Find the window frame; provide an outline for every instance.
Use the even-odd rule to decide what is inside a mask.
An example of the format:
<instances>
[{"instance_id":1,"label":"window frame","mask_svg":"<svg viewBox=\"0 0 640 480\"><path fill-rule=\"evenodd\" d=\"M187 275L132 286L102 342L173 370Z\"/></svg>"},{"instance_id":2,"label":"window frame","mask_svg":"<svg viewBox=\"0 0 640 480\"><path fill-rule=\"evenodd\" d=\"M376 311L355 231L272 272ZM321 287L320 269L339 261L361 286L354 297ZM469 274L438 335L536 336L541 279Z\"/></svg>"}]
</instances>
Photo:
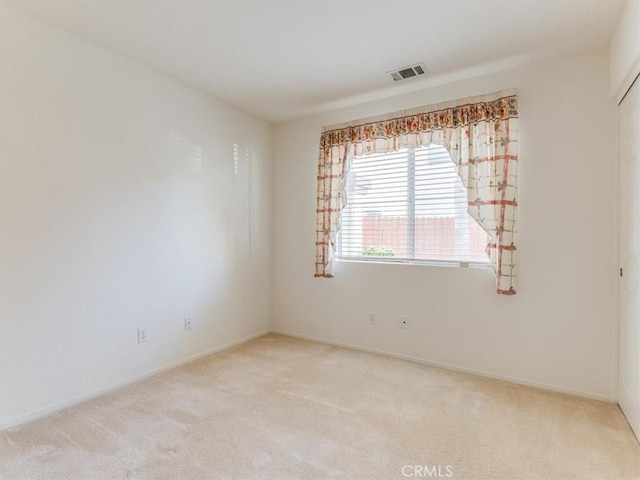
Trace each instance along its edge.
<instances>
[{"instance_id":1,"label":"window frame","mask_svg":"<svg viewBox=\"0 0 640 480\"><path fill-rule=\"evenodd\" d=\"M488 255L484 262L473 261L429 259L401 258L378 256L367 256L363 255L353 256L342 254L342 243L344 228L341 227L336 237L336 248L335 261L349 263L407 265L438 267L492 269ZM421 147L406 147L407 153L407 251L411 252L411 256L415 256L415 247L416 191L416 149ZM349 183L349 174L345 178L344 189L347 203L341 215L348 209ZM352 170L350 164L355 157L348 157L349 166L348 171ZM465 209L470 220L474 220L480 229L482 228ZM448 162L454 163L447 151ZM425 148L441 146L436 144L432 144ZM462 186L466 193L466 188Z\"/></svg>"}]
</instances>

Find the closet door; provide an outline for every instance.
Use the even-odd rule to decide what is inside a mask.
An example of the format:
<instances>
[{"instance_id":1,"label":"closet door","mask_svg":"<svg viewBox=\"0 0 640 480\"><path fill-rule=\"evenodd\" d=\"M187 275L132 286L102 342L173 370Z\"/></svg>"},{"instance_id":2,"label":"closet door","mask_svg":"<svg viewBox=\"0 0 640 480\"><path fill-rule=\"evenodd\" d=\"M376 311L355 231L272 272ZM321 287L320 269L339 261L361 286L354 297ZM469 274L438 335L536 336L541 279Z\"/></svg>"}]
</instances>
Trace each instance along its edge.
<instances>
[{"instance_id":1,"label":"closet door","mask_svg":"<svg viewBox=\"0 0 640 480\"><path fill-rule=\"evenodd\" d=\"M620 263L621 267L620 290L620 319L618 396L620 406L636 435L640 440L640 79L637 79L619 105L619 149L620 175Z\"/></svg>"}]
</instances>

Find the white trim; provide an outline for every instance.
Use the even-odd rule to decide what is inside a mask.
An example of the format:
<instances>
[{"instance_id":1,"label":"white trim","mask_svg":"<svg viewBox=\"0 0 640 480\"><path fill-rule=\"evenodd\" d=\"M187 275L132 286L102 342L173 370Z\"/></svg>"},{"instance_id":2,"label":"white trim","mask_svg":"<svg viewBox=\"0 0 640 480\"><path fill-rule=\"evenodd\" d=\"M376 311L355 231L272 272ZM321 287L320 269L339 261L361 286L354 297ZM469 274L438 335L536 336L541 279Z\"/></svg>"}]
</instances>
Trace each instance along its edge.
<instances>
[{"instance_id":1,"label":"white trim","mask_svg":"<svg viewBox=\"0 0 640 480\"><path fill-rule=\"evenodd\" d=\"M529 381L521 378L506 376L480 370L471 369L451 364L391 352L347 343L330 340L307 335L299 334L282 330L274 329L272 333L295 338L312 341L324 344L337 346L399 359L452 371L471 374L488 378L505 381L512 383L571 395L610 403L614 403L611 398L605 395L581 391L543 383Z\"/></svg>"},{"instance_id":2,"label":"white trim","mask_svg":"<svg viewBox=\"0 0 640 480\"><path fill-rule=\"evenodd\" d=\"M30 422L71 407L83 402L111 393L122 388L163 372L228 349L241 344L270 333L270 330L265 330L260 332L243 338L188 357L182 360L180 360L109 385L95 389L80 395L73 397L26 414L11 418L0 424L0 431L1 431Z\"/></svg>"},{"instance_id":3,"label":"white trim","mask_svg":"<svg viewBox=\"0 0 640 480\"><path fill-rule=\"evenodd\" d=\"M604 395L585 392L537 382L533 382L520 378L501 375L479 370L471 369L454 365L387 351L295 333L277 329L263 331L186 358L112 384L108 385L48 406L27 414L12 418L0 424L0 432L5 430L34 421L84 402L113 392L160 373L220 352L271 333L311 341L318 343L337 346L354 350L372 353L457 372L466 373L513 383L611 403L616 403L612 399Z\"/></svg>"},{"instance_id":4,"label":"white trim","mask_svg":"<svg viewBox=\"0 0 640 480\"><path fill-rule=\"evenodd\" d=\"M613 274L616 277L613 283L614 287L614 309L613 316L610 327L611 337L611 364L610 368L611 376L611 399L612 403L618 403L619 352L619 331L621 310L620 306L621 298L619 268L623 265L620 257L621 225L620 211L621 205L620 175L621 169L621 161L619 151L619 104L616 108L616 141L614 145L616 160L613 165L614 171L614 190L615 194L614 203L614 225L615 239L613 251L615 263L615 268Z\"/></svg>"},{"instance_id":5,"label":"white trim","mask_svg":"<svg viewBox=\"0 0 640 480\"><path fill-rule=\"evenodd\" d=\"M637 77L640 75L640 55L636 60L634 64L629 72L618 88L615 96L616 102L619 106L625 96L632 86Z\"/></svg>"},{"instance_id":6,"label":"white trim","mask_svg":"<svg viewBox=\"0 0 640 480\"><path fill-rule=\"evenodd\" d=\"M474 268L490 270L494 267L488 262L484 263L478 262L451 261L445 260L418 260L400 259L393 257L358 257L342 256L340 257L336 257L336 262L352 263L373 264L407 265L414 266L440 267L451 268Z\"/></svg>"}]
</instances>

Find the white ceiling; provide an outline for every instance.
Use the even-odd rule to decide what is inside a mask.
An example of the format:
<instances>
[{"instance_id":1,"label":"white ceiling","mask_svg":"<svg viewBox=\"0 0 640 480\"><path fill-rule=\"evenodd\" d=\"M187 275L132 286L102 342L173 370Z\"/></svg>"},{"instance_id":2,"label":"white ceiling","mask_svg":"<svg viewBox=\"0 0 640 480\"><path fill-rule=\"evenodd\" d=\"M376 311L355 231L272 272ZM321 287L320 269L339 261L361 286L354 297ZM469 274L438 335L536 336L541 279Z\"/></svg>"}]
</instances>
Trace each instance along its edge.
<instances>
[{"instance_id":1,"label":"white ceiling","mask_svg":"<svg viewBox=\"0 0 640 480\"><path fill-rule=\"evenodd\" d=\"M15 0L8 3L35 14L129 58L213 95L267 120L276 122L331 108L340 107L502 69L543 58L603 47L608 44L626 2L617 0L514 0L314 1L128 0L49 0L21 1ZM393 82L385 72L423 61L430 71L429 77Z\"/></svg>"}]
</instances>

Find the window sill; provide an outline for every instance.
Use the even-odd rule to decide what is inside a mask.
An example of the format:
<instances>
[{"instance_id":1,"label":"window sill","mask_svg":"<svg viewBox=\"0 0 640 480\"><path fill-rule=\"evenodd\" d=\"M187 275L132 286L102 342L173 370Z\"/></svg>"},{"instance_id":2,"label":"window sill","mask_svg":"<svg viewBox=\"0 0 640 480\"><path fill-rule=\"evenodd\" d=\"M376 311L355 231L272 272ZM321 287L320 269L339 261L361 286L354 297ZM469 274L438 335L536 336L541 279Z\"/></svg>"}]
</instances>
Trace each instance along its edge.
<instances>
[{"instance_id":1,"label":"window sill","mask_svg":"<svg viewBox=\"0 0 640 480\"><path fill-rule=\"evenodd\" d=\"M463 268L493 269L490 263L472 262L444 261L439 261L433 260L427 261L405 260L400 260L396 259L392 260L387 260L383 258L367 259L352 257L335 258L337 262L346 263L372 264L403 265L430 267Z\"/></svg>"}]
</instances>

